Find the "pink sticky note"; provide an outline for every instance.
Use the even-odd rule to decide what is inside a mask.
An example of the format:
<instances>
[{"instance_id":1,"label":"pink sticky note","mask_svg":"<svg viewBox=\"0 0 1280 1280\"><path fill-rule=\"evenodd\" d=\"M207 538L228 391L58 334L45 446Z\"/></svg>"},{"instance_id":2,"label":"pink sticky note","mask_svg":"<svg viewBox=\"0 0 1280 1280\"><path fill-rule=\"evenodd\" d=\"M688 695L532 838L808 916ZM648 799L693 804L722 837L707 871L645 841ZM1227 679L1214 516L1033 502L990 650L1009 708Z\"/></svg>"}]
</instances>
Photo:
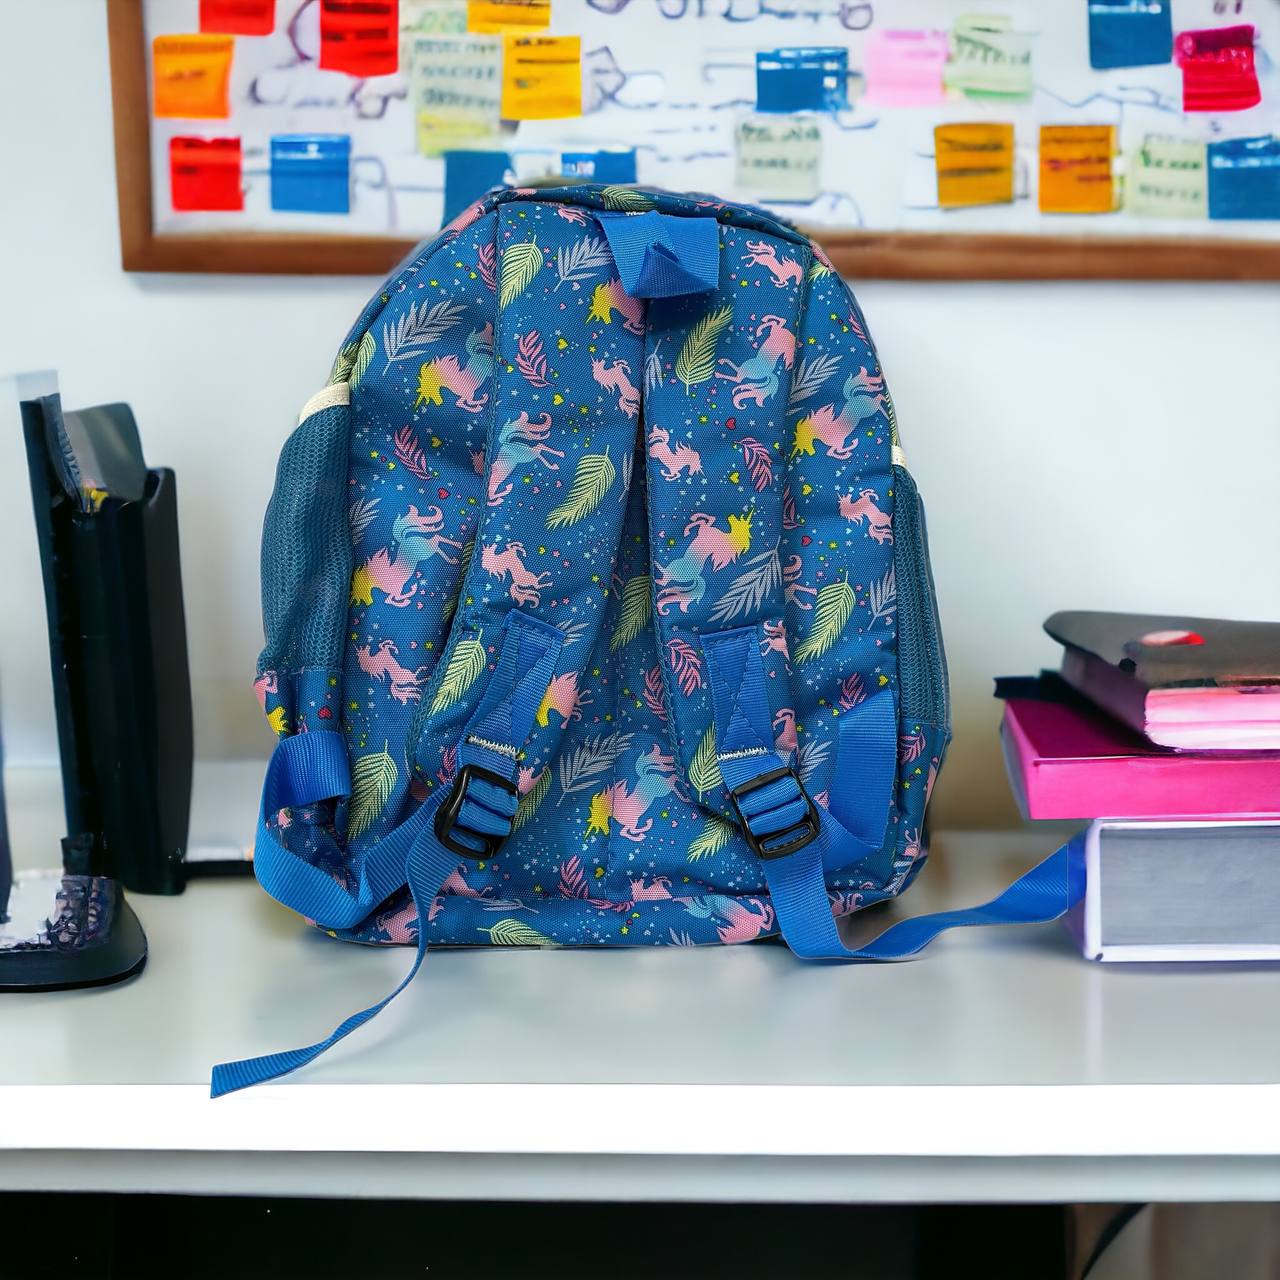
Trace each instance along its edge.
<instances>
[{"instance_id":1,"label":"pink sticky note","mask_svg":"<svg viewBox=\"0 0 1280 1280\"><path fill-rule=\"evenodd\" d=\"M867 35L864 46L865 101L883 106L905 107L938 105L944 100L943 71L949 52L946 32L920 30L872 29Z\"/></svg>"}]
</instances>

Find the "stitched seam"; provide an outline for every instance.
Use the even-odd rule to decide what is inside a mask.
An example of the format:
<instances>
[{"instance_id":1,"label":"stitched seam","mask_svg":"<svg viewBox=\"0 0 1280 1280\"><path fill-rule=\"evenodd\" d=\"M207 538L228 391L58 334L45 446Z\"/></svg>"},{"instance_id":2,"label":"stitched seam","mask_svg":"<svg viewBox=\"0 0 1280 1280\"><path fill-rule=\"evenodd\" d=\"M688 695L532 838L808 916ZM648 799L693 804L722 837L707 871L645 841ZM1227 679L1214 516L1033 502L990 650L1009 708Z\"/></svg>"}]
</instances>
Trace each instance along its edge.
<instances>
[{"instance_id":1,"label":"stitched seam","mask_svg":"<svg viewBox=\"0 0 1280 1280\"><path fill-rule=\"evenodd\" d=\"M500 743L474 734L468 734L465 739L468 744L481 747L514 760L518 758L519 752L517 748L509 744Z\"/></svg>"}]
</instances>

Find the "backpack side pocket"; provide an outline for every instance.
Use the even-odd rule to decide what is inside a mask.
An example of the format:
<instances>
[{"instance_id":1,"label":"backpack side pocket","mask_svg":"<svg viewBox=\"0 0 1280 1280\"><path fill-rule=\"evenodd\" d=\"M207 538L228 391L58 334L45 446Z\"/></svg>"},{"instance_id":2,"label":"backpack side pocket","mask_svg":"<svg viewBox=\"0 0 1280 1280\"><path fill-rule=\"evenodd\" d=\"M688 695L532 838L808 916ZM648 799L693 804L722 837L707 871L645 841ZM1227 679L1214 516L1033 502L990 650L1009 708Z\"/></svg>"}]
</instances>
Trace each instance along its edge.
<instances>
[{"instance_id":1,"label":"backpack side pocket","mask_svg":"<svg viewBox=\"0 0 1280 1280\"><path fill-rule=\"evenodd\" d=\"M303 407L299 423L281 452L274 489L265 517L261 556L261 587L265 642L258 666L258 689L276 733L296 732L311 705L322 722L309 728L337 728L337 719L329 703L339 696L333 677L341 677L348 595L352 570L352 550L347 507L347 487L350 393L347 384L334 384L315 396Z\"/></svg>"}]
</instances>

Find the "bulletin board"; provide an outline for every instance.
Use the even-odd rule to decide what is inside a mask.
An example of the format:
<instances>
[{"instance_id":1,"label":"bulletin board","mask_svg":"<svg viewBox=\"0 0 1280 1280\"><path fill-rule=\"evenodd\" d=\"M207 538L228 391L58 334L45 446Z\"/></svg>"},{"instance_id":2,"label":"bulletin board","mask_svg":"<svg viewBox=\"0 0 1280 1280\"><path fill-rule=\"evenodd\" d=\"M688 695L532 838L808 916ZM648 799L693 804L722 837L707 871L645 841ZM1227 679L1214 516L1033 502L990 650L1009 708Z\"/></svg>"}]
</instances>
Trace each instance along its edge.
<instances>
[{"instance_id":1,"label":"bulletin board","mask_svg":"<svg viewBox=\"0 0 1280 1280\"><path fill-rule=\"evenodd\" d=\"M701 191L764 206L812 231L846 275L909 278L1280 278L1280 0L1004 0L627 0L108 0L123 259L127 270L382 272L491 185L552 177Z\"/></svg>"}]
</instances>

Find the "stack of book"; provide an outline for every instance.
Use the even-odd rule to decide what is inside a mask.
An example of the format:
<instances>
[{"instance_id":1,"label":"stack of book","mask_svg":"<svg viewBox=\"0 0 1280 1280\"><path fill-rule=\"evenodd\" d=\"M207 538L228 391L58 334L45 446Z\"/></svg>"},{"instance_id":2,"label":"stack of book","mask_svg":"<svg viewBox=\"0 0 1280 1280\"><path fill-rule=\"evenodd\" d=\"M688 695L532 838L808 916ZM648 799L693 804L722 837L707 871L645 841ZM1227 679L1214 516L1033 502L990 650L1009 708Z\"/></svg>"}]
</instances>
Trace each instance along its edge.
<instances>
[{"instance_id":1,"label":"stack of book","mask_svg":"<svg viewBox=\"0 0 1280 1280\"><path fill-rule=\"evenodd\" d=\"M1034 677L999 680L996 692L1005 701L1001 734L1011 784L1024 818L1090 821L1079 847L1085 866L1086 896L1068 920L1086 956L1103 961L1280 960L1280 624L1068 611L1050 617L1044 629L1065 648L1061 669Z\"/></svg>"}]
</instances>

